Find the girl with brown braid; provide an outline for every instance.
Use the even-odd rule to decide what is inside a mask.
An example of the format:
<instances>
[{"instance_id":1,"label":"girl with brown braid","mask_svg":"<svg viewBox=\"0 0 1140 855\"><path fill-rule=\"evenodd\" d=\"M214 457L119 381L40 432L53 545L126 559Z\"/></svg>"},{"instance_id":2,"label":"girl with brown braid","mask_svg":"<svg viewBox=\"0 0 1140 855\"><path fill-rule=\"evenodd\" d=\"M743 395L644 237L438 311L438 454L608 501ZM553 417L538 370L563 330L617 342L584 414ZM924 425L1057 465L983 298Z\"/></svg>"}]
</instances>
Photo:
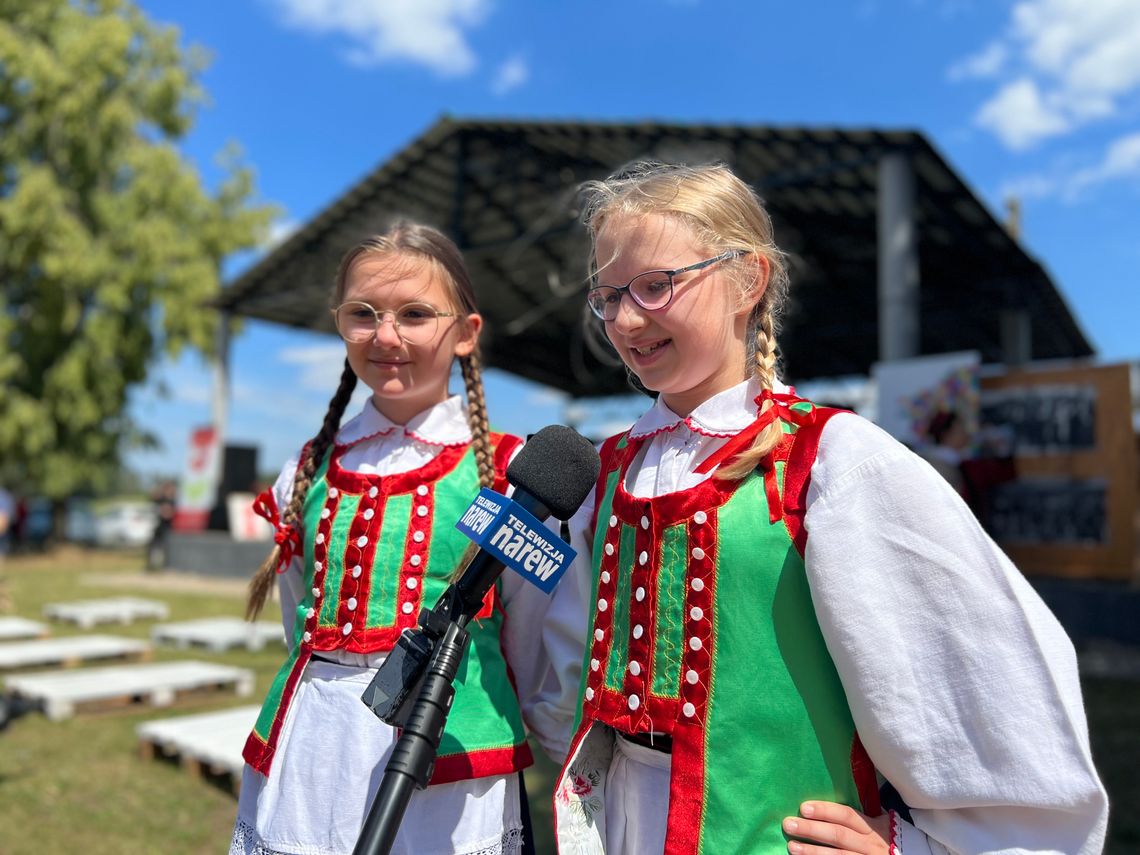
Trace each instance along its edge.
<instances>
[{"instance_id":1,"label":"girl with brown braid","mask_svg":"<svg viewBox=\"0 0 1140 855\"><path fill-rule=\"evenodd\" d=\"M926 463L867 420L801 399L777 377L777 320L789 278L768 217L754 191L723 165L693 167L642 163L586 188L585 222L594 247L588 304L621 360L658 399L627 431L603 442L598 489L570 522L580 575L590 581L582 606L586 645L578 725L555 797L556 829L561 853L623 855L886 853L1007 852L1098 852L1105 832L1106 800L1091 760L1073 649L1059 625L1007 557L989 540L960 498ZM897 789L892 811L880 802L880 774Z\"/></svg>"},{"instance_id":2,"label":"girl with brown braid","mask_svg":"<svg viewBox=\"0 0 1140 855\"><path fill-rule=\"evenodd\" d=\"M426 226L403 223L350 249L338 268L333 296L335 325L346 346L346 366L320 430L257 503L259 511L277 526L277 545L250 585L248 613L255 617L277 580L290 650L245 747L245 769L231 853L347 853L352 851L397 735L362 704L359 697L402 631L415 626L421 607L433 605L463 561L467 541L454 525L481 485L506 493L505 468L522 441L488 429L477 343L482 322L461 253L443 234ZM574 692L546 679L541 644L535 644L551 605L541 591L516 579L500 579L476 621L429 787L414 794L392 851L396 853L520 853L529 828L520 770L531 763L519 701L541 743L556 755L561 752ZM340 424L358 379L373 392L362 413ZM447 391L453 361L460 361L467 402ZM577 683L577 669L564 683Z\"/></svg>"}]
</instances>

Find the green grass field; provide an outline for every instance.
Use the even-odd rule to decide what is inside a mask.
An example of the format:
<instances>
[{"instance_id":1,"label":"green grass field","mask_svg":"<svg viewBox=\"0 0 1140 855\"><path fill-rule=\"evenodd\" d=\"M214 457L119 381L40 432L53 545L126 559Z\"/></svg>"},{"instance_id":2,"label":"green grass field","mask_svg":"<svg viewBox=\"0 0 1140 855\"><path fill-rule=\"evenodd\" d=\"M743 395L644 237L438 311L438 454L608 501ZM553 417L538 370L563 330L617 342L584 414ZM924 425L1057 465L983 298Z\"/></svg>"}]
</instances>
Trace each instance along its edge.
<instances>
[{"instance_id":1,"label":"green grass field","mask_svg":"<svg viewBox=\"0 0 1140 855\"><path fill-rule=\"evenodd\" d=\"M55 724L36 714L25 716L0 733L0 851L6 855L77 852L93 855L132 853L220 853L227 849L237 801L221 784L193 778L174 763L142 759L135 733L136 724L151 719L250 703L224 691L180 702L173 708L157 710L143 706L80 715ZM171 607L171 620L241 614L242 594L235 586L204 585L201 591L158 591L141 571L142 555L64 550L49 556L11 559L0 569L11 601L11 614L40 620L44 603L130 594L160 599ZM1112 855L1140 852L1140 778L1135 772L1140 756L1140 682L1087 681L1085 689L1095 755L1113 801L1112 838L1106 852ZM233 651L223 654L155 648L154 661L194 657L253 669L257 676L256 697L265 691L282 658L282 649L271 645L261 652ZM526 774L539 853L552 852L549 829L552 764L544 759ZM148 638L152 621L98 629L112 634ZM60 638L81 632L70 625L54 623L52 633ZM275 605L270 603L265 615L275 617Z\"/></svg>"}]
</instances>

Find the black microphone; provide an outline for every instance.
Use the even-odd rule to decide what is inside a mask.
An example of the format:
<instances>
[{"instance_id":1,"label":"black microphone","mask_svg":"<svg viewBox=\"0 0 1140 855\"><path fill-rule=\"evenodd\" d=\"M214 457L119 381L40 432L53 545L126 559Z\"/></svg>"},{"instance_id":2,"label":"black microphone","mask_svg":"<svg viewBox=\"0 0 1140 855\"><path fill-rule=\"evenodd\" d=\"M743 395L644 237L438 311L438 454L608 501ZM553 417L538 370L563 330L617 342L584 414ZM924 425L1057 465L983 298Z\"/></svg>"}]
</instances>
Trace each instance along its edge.
<instances>
[{"instance_id":1,"label":"black microphone","mask_svg":"<svg viewBox=\"0 0 1140 855\"><path fill-rule=\"evenodd\" d=\"M575 513L594 487L600 468L600 458L593 444L572 428L561 425L549 425L532 436L507 468L507 480L516 489L509 500L542 522L550 516L566 521ZM455 585L460 613L470 620L481 608L485 596L506 565L500 558L480 548Z\"/></svg>"}]
</instances>

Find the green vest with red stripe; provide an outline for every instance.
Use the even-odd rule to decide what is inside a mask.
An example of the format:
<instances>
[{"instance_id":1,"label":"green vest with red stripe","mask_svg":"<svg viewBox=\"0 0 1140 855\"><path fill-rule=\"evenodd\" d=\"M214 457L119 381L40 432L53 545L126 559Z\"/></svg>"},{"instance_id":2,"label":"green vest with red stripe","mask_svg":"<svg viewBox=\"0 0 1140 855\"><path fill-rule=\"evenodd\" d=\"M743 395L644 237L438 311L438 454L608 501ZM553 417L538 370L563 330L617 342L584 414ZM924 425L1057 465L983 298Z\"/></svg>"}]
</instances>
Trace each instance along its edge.
<instances>
[{"instance_id":1,"label":"green vest with red stripe","mask_svg":"<svg viewBox=\"0 0 1140 855\"><path fill-rule=\"evenodd\" d=\"M470 541L454 526L480 488L473 448L468 445L447 448L422 468L381 477L342 469L340 459L349 446L334 446L320 464L303 504L305 595L297 605L292 651L274 680L244 751L244 759L254 768L268 776L288 708L305 667L314 652L341 650L364 654L390 650L404 629L415 628L421 608L433 606L448 585ZM431 784L514 772L532 763L517 699L500 645L503 616L495 587L477 619L467 626L472 640L454 685L455 694L437 756ZM504 492L506 463L521 441L516 437L493 434L496 478L493 488Z\"/></svg>"},{"instance_id":2,"label":"green vest with red stripe","mask_svg":"<svg viewBox=\"0 0 1140 855\"><path fill-rule=\"evenodd\" d=\"M712 477L693 488L652 498L633 497L624 487L626 473L643 442L619 435L603 444L593 548L594 611L585 659L579 726L555 797L556 825L562 854L602 852L605 772L612 754L613 733L666 733L673 737L666 854L787 853L782 818L795 815L804 799L826 799L878 814L876 775L857 738L846 698L816 619L802 557L804 496L822 425L833 413L793 398L793 408L802 426L784 421L784 438L759 469L734 482Z\"/></svg>"}]
</instances>

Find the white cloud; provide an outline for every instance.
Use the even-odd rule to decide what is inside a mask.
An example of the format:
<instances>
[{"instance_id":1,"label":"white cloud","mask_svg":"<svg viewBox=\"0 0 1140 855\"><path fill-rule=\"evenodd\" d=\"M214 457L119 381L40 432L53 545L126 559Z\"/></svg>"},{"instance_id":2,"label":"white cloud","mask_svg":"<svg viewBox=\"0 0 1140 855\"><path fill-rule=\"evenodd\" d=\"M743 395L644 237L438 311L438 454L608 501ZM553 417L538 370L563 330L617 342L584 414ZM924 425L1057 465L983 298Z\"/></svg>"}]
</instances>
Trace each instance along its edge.
<instances>
[{"instance_id":1,"label":"white cloud","mask_svg":"<svg viewBox=\"0 0 1140 855\"><path fill-rule=\"evenodd\" d=\"M331 394L336 390L343 368L345 353L343 344L339 342L327 344L283 348L278 354L277 360L291 367L297 379L294 388Z\"/></svg>"},{"instance_id":2,"label":"white cloud","mask_svg":"<svg viewBox=\"0 0 1140 855\"><path fill-rule=\"evenodd\" d=\"M1109 182L1123 182L1134 181L1140 184L1140 131L1119 138L1109 144L1100 160L1094 164L1077 168L1057 168L1047 174L1031 174L1007 182L1001 189L1002 197L1015 196L1023 200L1030 199L1057 198L1067 202L1075 201L1084 193Z\"/></svg>"},{"instance_id":3,"label":"white cloud","mask_svg":"<svg viewBox=\"0 0 1140 855\"><path fill-rule=\"evenodd\" d=\"M1124 98L1140 90L1140 7L1135 0L1020 0L1013 8L1005 34L978 53L955 64L948 73L953 80L1006 76L978 111L974 119L1014 150L1025 149L1044 139L1065 134L1091 122L1116 116Z\"/></svg>"},{"instance_id":4,"label":"white cloud","mask_svg":"<svg viewBox=\"0 0 1140 855\"><path fill-rule=\"evenodd\" d=\"M495 95L502 96L527 82L530 72L526 61L522 56L516 55L508 59L499 67L492 85L492 90Z\"/></svg>"},{"instance_id":5,"label":"white cloud","mask_svg":"<svg viewBox=\"0 0 1140 855\"><path fill-rule=\"evenodd\" d=\"M466 31L482 23L489 11L492 0L274 0L288 26L317 33L334 33L349 36L350 44L346 51L346 59L353 64L368 67L394 61L407 61L426 66L442 76L462 76L472 71L477 65L477 57L468 42Z\"/></svg>"},{"instance_id":6,"label":"white cloud","mask_svg":"<svg viewBox=\"0 0 1140 855\"><path fill-rule=\"evenodd\" d=\"M988 78L995 77L1002 69L1007 61L1009 52L1007 47L999 41L991 43L981 51L960 61L948 70L948 78L954 81L967 79Z\"/></svg>"},{"instance_id":7,"label":"white cloud","mask_svg":"<svg viewBox=\"0 0 1140 855\"><path fill-rule=\"evenodd\" d=\"M1046 102L1034 81L1027 78L1022 78L1004 86L997 94L983 105L976 114L975 120L981 127L989 129L1011 149L1022 150L1047 137L1064 133L1070 129L1071 123L1062 112Z\"/></svg>"}]
</instances>

